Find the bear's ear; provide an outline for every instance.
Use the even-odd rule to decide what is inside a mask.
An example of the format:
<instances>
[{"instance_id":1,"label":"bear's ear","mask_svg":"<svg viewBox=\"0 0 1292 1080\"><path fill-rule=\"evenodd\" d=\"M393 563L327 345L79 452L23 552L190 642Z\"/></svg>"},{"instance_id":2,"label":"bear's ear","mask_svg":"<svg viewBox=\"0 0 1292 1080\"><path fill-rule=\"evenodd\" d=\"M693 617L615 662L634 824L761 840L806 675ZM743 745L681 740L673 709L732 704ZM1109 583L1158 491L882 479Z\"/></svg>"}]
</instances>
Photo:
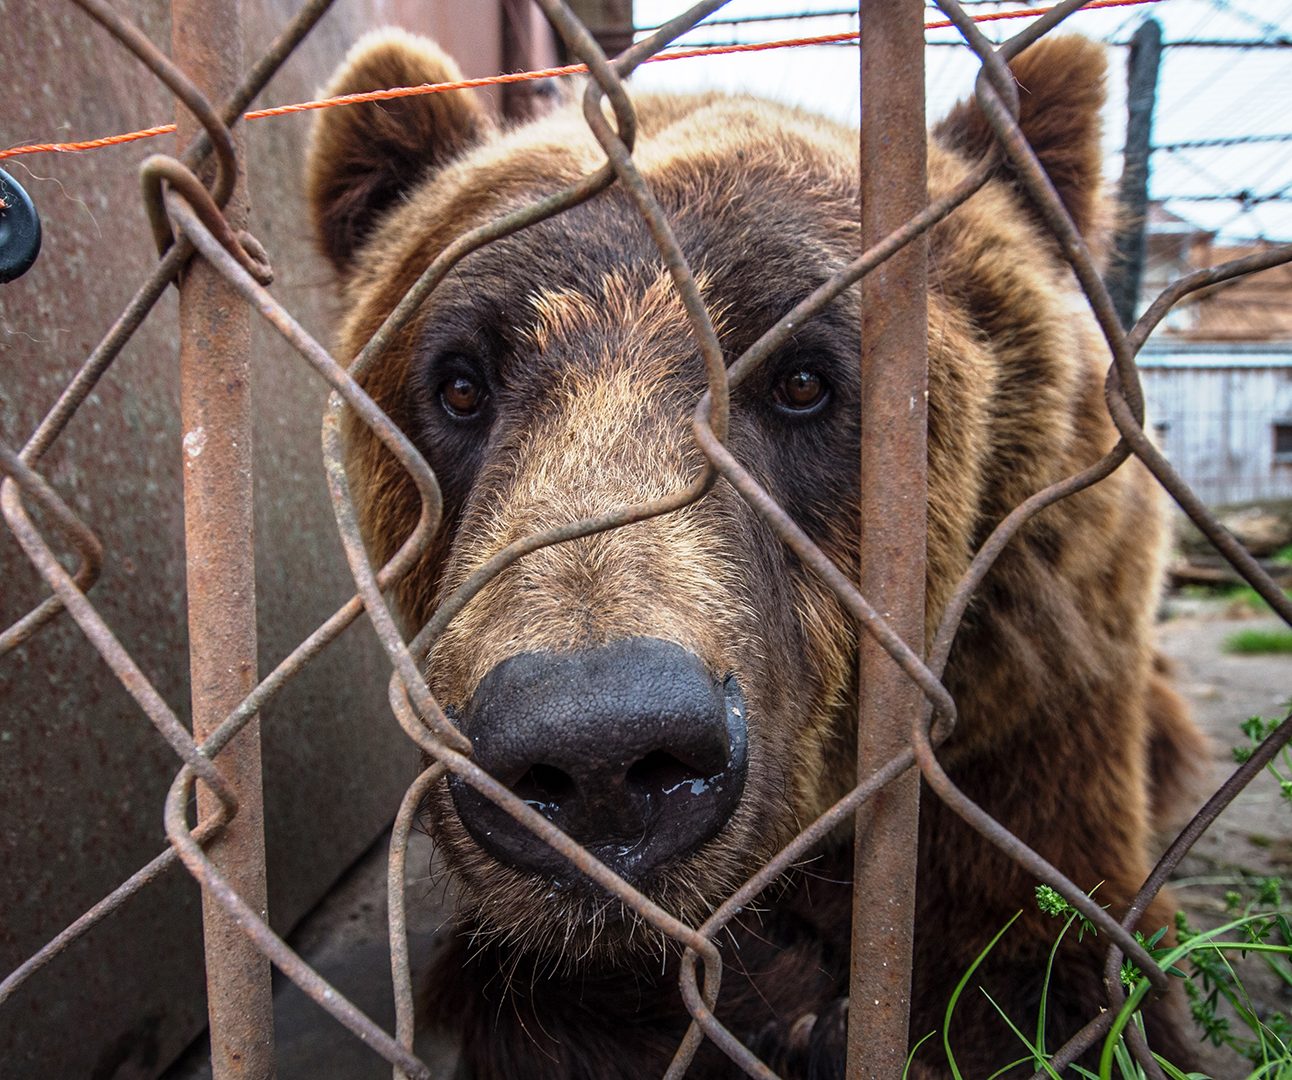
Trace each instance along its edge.
<instances>
[{"instance_id":1,"label":"bear's ear","mask_svg":"<svg viewBox=\"0 0 1292 1080\"><path fill-rule=\"evenodd\" d=\"M1009 65L1019 87L1020 127L1050 178L1079 231L1094 242L1106 224L1102 191L1101 110L1105 100L1106 56L1104 47L1085 38L1069 36L1042 40L1025 51ZM1001 175L1014 175L975 99L960 102L934 129L935 139L975 162L989 155L1002 159ZM1031 199L1020 193L1030 211Z\"/></svg>"},{"instance_id":2,"label":"bear's ear","mask_svg":"<svg viewBox=\"0 0 1292 1080\"><path fill-rule=\"evenodd\" d=\"M493 123L473 90L458 90L327 109L321 112L312 133L306 168L307 194L321 248L337 269L345 273L356 251L383 213L425 176L483 139L493 128ZM367 34L357 42L325 90L326 97L388 88L458 81L463 77L456 63L429 40L394 28Z\"/></svg>"}]
</instances>

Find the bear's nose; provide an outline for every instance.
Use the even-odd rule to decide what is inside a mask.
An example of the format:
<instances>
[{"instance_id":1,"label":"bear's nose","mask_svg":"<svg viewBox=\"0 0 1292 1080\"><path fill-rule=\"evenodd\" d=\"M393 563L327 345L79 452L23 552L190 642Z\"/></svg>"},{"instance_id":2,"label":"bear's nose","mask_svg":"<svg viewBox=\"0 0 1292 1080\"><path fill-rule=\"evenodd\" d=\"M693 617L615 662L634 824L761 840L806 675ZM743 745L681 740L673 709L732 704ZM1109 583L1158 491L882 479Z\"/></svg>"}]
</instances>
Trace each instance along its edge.
<instances>
[{"instance_id":1,"label":"bear's nose","mask_svg":"<svg viewBox=\"0 0 1292 1080\"><path fill-rule=\"evenodd\" d=\"M622 876L639 879L670 860L689 853L720 830L736 806L744 784L747 756L745 705L735 677L715 681L698 656L676 644L652 638L633 638L573 653L525 652L501 662L482 679L462 719L478 764ZM570 879L571 864L482 794L454 776L449 784L460 820L479 845L505 864L559 879Z\"/></svg>"}]
</instances>

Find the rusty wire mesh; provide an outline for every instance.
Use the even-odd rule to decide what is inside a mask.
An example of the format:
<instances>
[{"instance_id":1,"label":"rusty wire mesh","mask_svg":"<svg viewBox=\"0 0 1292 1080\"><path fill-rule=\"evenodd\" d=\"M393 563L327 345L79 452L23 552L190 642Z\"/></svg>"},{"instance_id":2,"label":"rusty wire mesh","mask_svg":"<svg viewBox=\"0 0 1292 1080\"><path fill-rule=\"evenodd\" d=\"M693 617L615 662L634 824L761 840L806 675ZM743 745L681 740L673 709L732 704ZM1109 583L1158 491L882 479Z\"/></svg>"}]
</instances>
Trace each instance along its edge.
<instances>
[{"instance_id":1,"label":"rusty wire mesh","mask_svg":"<svg viewBox=\"0 0 1292 1080\"><path fill-rule=\"evenodd\" d=\"M239 151L230 126L328 8L331 0L309 0L222 106L215 107L193 79L99 0L72 0L104 26L183 101L203 129L182 157L154 156L145 165L145 198L162 257L20 451L0 444L2 516L53 594L0 635L0 653L11 651L65 609L183 762L164 806L169 847L39 950L0 984L0 1006L28 979L178 860L200 883L209 906L229 915L254 948L393 1066L396 1076L429 1077L428 1068L413 1055L414 1016L404 912L404 865L409 834L425 793L451 771L493 801L683 950L679 992L693 1020L666 1075L681 1077L704 1038L713 1041L750 1076L774 1076L714 1015L723 976L717 935L732 918L860 807L915 766L935 795L1035 876L1055 887L1106 936L1113 973L1126 953L1160 991L1167 979L1130 930L1194 841L1292 736L1290 717L1215 794L1169 847L1120 922L959 791L939 765L936 748L954 727L957 707L941 681L957 628L977 587L1018 530L1044 508L1104 479L1132 456L1138 457L1233 567L1291 625L1292 605L1252 557L1218 524L1146 437L1135 355L1175 302L1199 289L1292 260L1292 244L1192 273L1163 292L1128 333L1121 329L1093 259L1017 124L1017 90L1006 63L1084 5L1082 0L1066 0L995 48L956 0L936 2L981 61L976 98L1008 161L1061 245L1114 357L1106 382L1106 406L1122 437L1110 453L1081 472L1032 495L998 524L958 583L925 658L912 648L857 587L849 570L835 566L724 447L730 392L790 337L791 330L901 253L988 182L991 165L977 165L950 193L915 211L783 317L728 368L699 290L667 220L633 162L634 111L623 82L635 67L725 3L705 0L610 60L561 0L537 0L571 53L590 67L583 112L607 163L570 187L459 238L435 258L348 367L341 366L268 291L268 261L254 239L229 223L224 210L239 174ZM684 923L640 893L473 762L468 741L445 716L419 670L419 660L473 595L509 565L540 548L669 512L703 498L717 476L724 477L831 588L854 620L879 645L917 695L905 744L754 874L698 927ZM192 736L117 640L88 597L104 557L98 539L37 471L43 457L171 282L196 258L287 340L332 390L323 419L324 459L337 525L358 591L202 736ZM494 556L455 591L410 642L404 640L382 594L411 568L439 526L440 494L436 478L416 448L360 388L364 377L439 283L470 252L586 201L615 183L629 192L670 274L704 362L708 388L694 415L694 434L707 463L686 487L671 495L523 537ZM434 761L406 791L395 821L389 863L390 950L398 1021L393 1035L381 1029L294 953L231 882L243 868L216 865L208 850L243 812L224 752L283 686L365 611L391 663L390 706L403 731ZM345 471L341 430L351 409L406 469L422 499L419 524L386 566L373 568L364 547ZM1124 997L1114 976L1108 1005L1050 1061L1059 1070L1110 1030ZM81 559L70 574L28 513L37 505ZM897 22L872 13L865 46L881 51L900 47L884 36ZM1161 1076L1142 1039L1129 1027L1130 1048L1148 1076ZM185 812L196 785L208 796L199 825L191 829ZM923 118L916 148L888 166L922 169ZM216 168L209 189L195 172L213 156ZM228 993L213 975L208 994Z\"/></svg>"}]
</instances>

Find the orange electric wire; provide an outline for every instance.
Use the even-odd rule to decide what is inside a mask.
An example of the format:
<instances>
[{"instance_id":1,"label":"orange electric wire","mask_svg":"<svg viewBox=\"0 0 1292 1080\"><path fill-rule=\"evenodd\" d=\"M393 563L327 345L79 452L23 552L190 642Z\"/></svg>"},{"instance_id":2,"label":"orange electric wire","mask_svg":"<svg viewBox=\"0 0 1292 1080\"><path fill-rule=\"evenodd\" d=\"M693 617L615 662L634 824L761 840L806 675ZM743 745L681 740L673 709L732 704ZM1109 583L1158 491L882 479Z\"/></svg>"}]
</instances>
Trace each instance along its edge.
<instances>
[{"instance_id":1,"label":"orange electric wire","mask_svg":"<svg viewBox=\"0 0 1292 1080\"><path fill-rule=\"evenodd\" d=\"M587 72L586 64L573 64L564 66L442 83L384 89L249 111L243 115L247 121L360 103L386 101L405 97L568 76ZM757 52L779 49L848 42L860 38L859 30L841 33L754 43L676 49L648 58L647 63L720 55ZM0 161L22 155L48 152L71 153L119 145L174 132L177 126L173 123L80 142L38 143L16 146L0 151ZM1011 19L1040 17L1054 8L1045 8L977 14L972 17L975 22L989 22ZM1081 11L1151 4L1162 0L1091 0ZM926 30L949 28L950 20L936 20L925 24Z\"/></svg>"}]
</instances>

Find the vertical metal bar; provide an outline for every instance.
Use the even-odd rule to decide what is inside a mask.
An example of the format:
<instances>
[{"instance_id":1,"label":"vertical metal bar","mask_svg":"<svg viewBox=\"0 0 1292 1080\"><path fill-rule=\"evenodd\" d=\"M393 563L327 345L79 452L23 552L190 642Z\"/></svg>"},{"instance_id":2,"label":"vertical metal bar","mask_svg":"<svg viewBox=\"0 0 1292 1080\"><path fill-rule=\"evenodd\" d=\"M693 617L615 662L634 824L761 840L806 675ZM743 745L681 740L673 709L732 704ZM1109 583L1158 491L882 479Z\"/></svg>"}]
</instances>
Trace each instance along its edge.
<instances>
[{"instance_id":1,"label":"vertical metal bar","mask_svg":"<svg viewBox=\"0 0 1292 1080\"><path fill-rule=\"evenodd\" d=\"M895 630L922 656L925 648L927 342L926 241L921 236L862 280L861 518L860 589ZM920 779L913 769L858 812L855 834L851 988L848 1027L848 1078L888 1078L901 1075L907 1051ZM912 217L927 204L923 8L922 0L861 0L861 247L867 248ZM862 634L859 652L858 776L867 776L909 743L912 724L925 707L920 691L873 640Z\"/></svg>"},{"instance_id":2,"label":"vertical metal bar","mask_svg":"<svg viewBox=\"0 0 1292 1080\"><path fill-rule=\"evenodd\" d=\"M199 742L256 686L257 677L250 383L250 311L234 289L205 260L195 259L181 277L179 309L186 549L193 729ZM221 904L203 891L203 920L213 1080L264 1080L274 1075L269 963ZM259 722L254 720L218 755L218 766L239 799L238 813L207 853L248 904L264 917L267 910ZM172 0L172 56L210 100L225 100L237 89L241 70L242 44L239 0ZM242 175L224 212L234 229L245 227L248 207ZM197 124L183 107L177 118L181 146L197 134ZM199 788L199 818L215 812L217 801Z\"/></svg>"},{"instance_id":3,"label":"vertical metal bar","mask_svg":"<svg viewBox=\"0 0 1292 1080\"><path fill-rule=\"evenodd\" d=\"M1150 158L1152 150L1152 127L1163 44L1161 24L1150 17L1133 34L1129 53L1127 85L1128 117L1123 169L1118 192L1118 227L1114 240L1114 258L1105 280L1123 327L1129 330L1135 323L1145 259Z\"/></svg>"},{"instance_id":4,"label":"vertical metal bar","mask_svg":"<svg viewBox=\"0 0 1292 1080\"><path fill-rule=\"evenodd\" d=\"M501 11L502 29L502 69L507 72L523 71L536 66L534 61L533 0L502 0ZM530 119L537 109L534 83L524 82L504 86L501 93L503 114L510 121L524 121Z\"/></svg>"},{"instance_id":5,"label":"vertical metal bar","mask_svg":"<svg viewBox=\"0 0 1292 1080\"><path fill-rule=\"evenodd\" d=\"M599 45L608 56L615 56L632 45L633 34L633 0L568 0L569 6L578 19L587 27Z\"/></svg>"}]
</instances>

